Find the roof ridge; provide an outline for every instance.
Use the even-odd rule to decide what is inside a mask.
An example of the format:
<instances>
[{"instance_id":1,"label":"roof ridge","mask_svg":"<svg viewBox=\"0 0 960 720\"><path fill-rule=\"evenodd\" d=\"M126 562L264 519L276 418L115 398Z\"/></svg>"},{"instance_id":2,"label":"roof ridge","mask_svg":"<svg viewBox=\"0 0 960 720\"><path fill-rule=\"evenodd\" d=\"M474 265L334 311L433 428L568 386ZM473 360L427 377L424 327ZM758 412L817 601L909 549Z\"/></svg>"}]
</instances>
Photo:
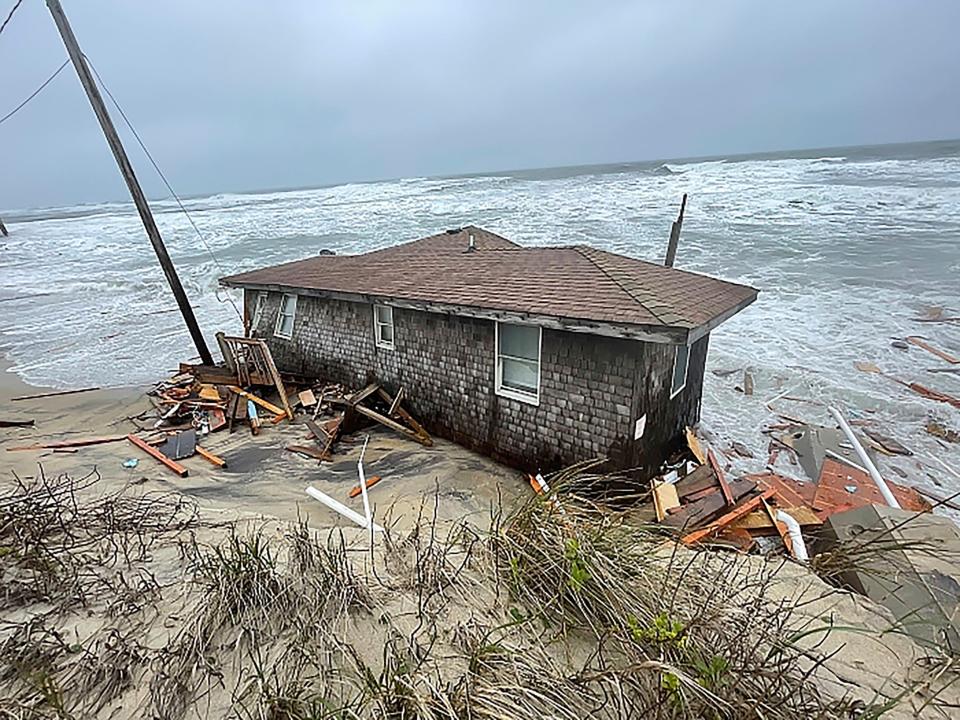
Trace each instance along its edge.
<instances>
[{"instance_id":1,"label":"roof ridge","mask_svg":"<svg viewBox=\"0 0 960 720\"><path fill-rule=\"evenodd\" d=\"M587 253L583 251L586 250L604 252L585 244L578 244L573 247L580 255L586 259L630 297L661 323L666 324L659 314L650 307L629 288L603 266Z\"/></svg>"}]
</instances>

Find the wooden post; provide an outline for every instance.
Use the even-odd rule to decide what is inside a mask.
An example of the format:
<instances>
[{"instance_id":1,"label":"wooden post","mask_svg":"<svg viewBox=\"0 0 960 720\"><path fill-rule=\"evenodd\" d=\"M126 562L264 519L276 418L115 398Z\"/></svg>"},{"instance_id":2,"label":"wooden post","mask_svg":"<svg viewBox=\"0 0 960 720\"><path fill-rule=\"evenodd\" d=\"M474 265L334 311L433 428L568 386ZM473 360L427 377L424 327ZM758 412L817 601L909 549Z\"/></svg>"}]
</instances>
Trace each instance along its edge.
<instances>
[{"instance_id":1,"label":"wooden post","mask_svg":"<svg viewBox=\"0 0 960 720\"><path fill-rule=\"evenodd\" d=\"M4 225L2 221L2 219L0 219L0 232L4 237L8 237L8 232Z\"/></svg>"},{"instance_id":2,"label":"wooden post","mask_svg":"<svg viewBox=\"0 0 960 720\"><path fill-rule=\"evenodd\" d=\"M47 6L60 33L68 53L95 113L137 209L144 227L182 314L203 364L213 366L213 361L181 283L163 242L144 194L121 142L68 21L58 0L47 0Z\"/></svg>"},{"instance_id":3,"label":"wooden post","mask_svg":"<svg viewBox=\"0 0 960 720\"><path fill-rule=\"evenodd\" d=\"M668 267L673 267L675 259L687 198L687 194L683 193L681 207L679 212L678 219L672 223L667 252L664 264Z\"/></svg>"}]
</instances>

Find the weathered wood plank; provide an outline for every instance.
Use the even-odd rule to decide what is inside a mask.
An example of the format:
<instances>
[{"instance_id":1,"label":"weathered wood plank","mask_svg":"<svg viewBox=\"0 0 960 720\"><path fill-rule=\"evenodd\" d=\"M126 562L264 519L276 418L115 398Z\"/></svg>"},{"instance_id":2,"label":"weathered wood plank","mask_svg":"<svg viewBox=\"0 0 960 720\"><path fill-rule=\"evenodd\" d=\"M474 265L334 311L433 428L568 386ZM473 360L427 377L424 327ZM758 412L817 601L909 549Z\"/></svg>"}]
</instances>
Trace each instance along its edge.
<instances>
[{"instance_id":1,"label":"weathered wood plank","mask_svg":"<svg viewBox=\"0 0 960 720\"><path fill-rule=\"evenodd\" d=\"M382 424L389 428L394 430L425 446L432 446L432 440L428 437L424 437L395 421L373 410L358 404L354 409L361 414Z\"/></svg>"}]
</instances>

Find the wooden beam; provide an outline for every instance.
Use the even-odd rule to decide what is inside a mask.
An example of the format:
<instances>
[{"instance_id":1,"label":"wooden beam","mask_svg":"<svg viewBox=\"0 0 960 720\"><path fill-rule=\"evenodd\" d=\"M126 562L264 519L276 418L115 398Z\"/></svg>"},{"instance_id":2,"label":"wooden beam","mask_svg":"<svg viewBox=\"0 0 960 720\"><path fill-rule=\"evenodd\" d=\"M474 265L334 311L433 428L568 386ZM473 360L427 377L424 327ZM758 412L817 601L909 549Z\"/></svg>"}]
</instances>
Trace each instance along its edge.
<instances>
[{"instance_id":1,"label":"wooden beam","mask_svg":"<svg viewBox=\"0 0 960 720\"><path fill-rule=\"evenodd\" d=\"M683 193L682 200L677 220L672 223L671 230L668 243L668 247L664 263L665 267L673 267L675 260L683 219L687 197L687 193Z\"/></svg>"},{"instance_id":2,"label":"wooden beam","mask_svg":"<svg viewBox=\"0 0 960 720\"><path fill-rule=\"evenodd\" d=\"M722 493L725 501L728 506L732 506L735 502L729 485L726 479L724 471L720 466L711 448L707 453L708 461L715 473Z\"/></svg>"},{"instance_id":3,"label":"wooden beam","mask_svg":"<svg viewBox=\"0 0 960 720\"><path fill-rule=\"evenodd\" d=\"M10 401L21 401L26 400L48 398L88 392L100 390L100 387L88 387L86 388L69 390L48 392L36 394L25 395L11 398Z\"/></svg>"},{"instance_id":4,"label":"wooden beam","mask_svg":"<svg viewBox=\"0 0 960 720\"><path fill-rule=\"evenodd\" d=\"M196 453L214 465L224 469L227 465L226 461L222 458L207 450L198 445L195 447Z\"/></svg>"},{"instance_id":5,"label":"wooden beam","mask_svg":"<svg viewBox=\"0 0 960 720\"><path fill-rule=\"evenodd\" d=\"M383 415L359 404L355 406L355 410L363 415L372 419L394 430L427 447L432 446L432 440L428 437L424 437L410 429Z\"/></svg>"},{"instance_id":6,"label":"wooden beam","mask_svg":"<svg viewBox=\"0 0 960 720\"><path fill-rule=\"evenodd\" d=\"M415 420L399 403L399 392L397 400L393 400L388 392L381 387L377 389L379 395L394 408L394 412L402 418L414 431L423 440L422 444L429 447L433 445L432 439L426 429Z\"/></svg>"},{"instance_id":7,"label":"wooden beam","mask_svg":"<svg viewBox=\"0 0 960 720\"><path fill-rule=\"evenodd\" d=\"M251 401L267 410L275 415L285 416L286 414L285 410L271 403L262 399L257 396L242 389L232 385L228 386L231 391L246 399Z\"/></svg>"},{"instance_id":8,"label":"wooden beam","mask_svg":"<svg viewBox=\"0 0 960 720\"><path fill-rule=\"evenodd\" d=\"M346 398L347 403L351 405L356 405L380 389L380 385L377 383L372 383L361 390L354 393Z\"/></svg>"},{"instance_id":9,"label":"wooden beam","mask_svg":"<svg viewBox=\"0 0 960 720\"><path fill-rule=\"evenodd\" d=\"M746 501L703 528L688 534L681 538L684 544L694 544L721 530L740 518L745 516L760 506L763 501L775 495L775 490L769 489L761 494Z\"/></svg>"},{"instance_id":10,"label":"wooden beam","mask_svg":"<svg viewBox=\"0 0 960 720\"><path fill-rule=\"evenodd\" d=\"M259 346L263 355L264 361L267 367L268 373L271 377L280 397L287 416L292 421L294 417L293 410L289 403L286 390L279 372L273 360L271 351L263 340L258 340Z\"/></svg>"},{"instance_id":11,"label":"wooden beam","mask_svg":"<svg viewBox=\"0 0 960 720\"><path fill-rule=\"evenodd\" d=\"M378 483L382 478L378 475L369 478L366 482L366 488L369 489L374 485ZM362 491L360 486L356 485L350 490L349 495L350 498L354 498L360 495Z\"/></svg>"},{"instance_id":12,"label":"wooden beam","mask_svg":"<svg viewBox=\"0 0 960 720\"><path fill-rule=\"evenodd\" d=\"M45 449L56 449L71 448L101 444L116 442L126 439L125 435L75 440L61 441L6 448L7 451L19 451Z\"/></svg>"},{"instance_id":13,"label":"wooden beam","mask_svg":"<svg viewBox=\"0 0 960 720\"><path fill-rule=\"evenodd\" d=\"M131 434L126 436L127 440L157 460L181 477L188 477L188 471L186 468L175 461L168 458L155 448L151 446L140 438Z\"/></svg>"}]
</instances>

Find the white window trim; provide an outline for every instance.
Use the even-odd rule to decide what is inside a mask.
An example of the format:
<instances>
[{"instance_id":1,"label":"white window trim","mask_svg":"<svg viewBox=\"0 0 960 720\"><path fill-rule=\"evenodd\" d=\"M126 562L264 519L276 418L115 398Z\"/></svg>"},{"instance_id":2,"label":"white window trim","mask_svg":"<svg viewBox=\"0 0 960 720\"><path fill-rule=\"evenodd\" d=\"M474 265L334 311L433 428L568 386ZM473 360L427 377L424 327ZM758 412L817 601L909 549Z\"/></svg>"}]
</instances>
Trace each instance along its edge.
<instances>
[{"instance_id":1,"label":"white window trim","mask_svg":"<svg viewBox=\"0 0 960 720\"><path fill-rule=\"evenodd\" d=\"M691 349L689 345L676 345L675 354L673 362L671 366L670 380L672 389L674 375L678 358L681 350L685 350L687 356L684 371L683 380L680 386L676 390L672 390L670 396L671 400L679 394L685 389L689 371L690 353Z\"/></svg>"},{"instance_id":2,"label":"white window trim","mask_svg":"<svg viewBox=\"0 0 960 720\"><path fill-rule=\"evenodd\" d=\"M395 348L395 327L393 311L393 307L388 305L380 304L373 304L373 319L375 334L375 345L380 348L394 350ZM394 341L383 340L381 334L381 326L389 324L392 327ZM389 310L390 316L390 323L383 323L378 319L377 312L377 308L385 308Z\"/></svg>"},{"instance_id":3,"label":"white window trim","mask_svg":"<svg viewBox=\"0 0 960 720\"><path fill-rule=\"evenodd\" d=\"M264 291L259 291L257 294L255 299L254 310L251 319L250 332L251 336L256 330L262 320L263 310L266 304L268 293Z\"/></svg>"},{"instance_id":4,"label":"white window trim","mask_svg":"<svg viewBox=\"0 0 960 720\"><path fill-rule=\"evenodd\" d=\"M285 293L281 295L274 332L274 336L285 339L292 339L293 334L295 327L295 323L297 304L297 294ZM293 306L291 316L291 329L290 334L283 334L281 331L284 314L283 311L285 299L289 297L293 297Z\"/></svg>"},{"instance_id":5,"label":"white window trim","mask_svg":"<svg viewBox=\"0 0 960 720\"><path fill-rule=\"evenodd\" d=\"M542 352L542 327L537 326L538 334L537 379L537 393L531 393L504 386L502 382L502 368L501 357L505 357L520 360L529 361L529 358L513 358L513 356L501 356L500 351L499 335L500 321L495 321L495 394L504 397L539 407L540 399ZM504 323L512 325L520 325L520 323Z\"/></svg>"}]
</instances>

